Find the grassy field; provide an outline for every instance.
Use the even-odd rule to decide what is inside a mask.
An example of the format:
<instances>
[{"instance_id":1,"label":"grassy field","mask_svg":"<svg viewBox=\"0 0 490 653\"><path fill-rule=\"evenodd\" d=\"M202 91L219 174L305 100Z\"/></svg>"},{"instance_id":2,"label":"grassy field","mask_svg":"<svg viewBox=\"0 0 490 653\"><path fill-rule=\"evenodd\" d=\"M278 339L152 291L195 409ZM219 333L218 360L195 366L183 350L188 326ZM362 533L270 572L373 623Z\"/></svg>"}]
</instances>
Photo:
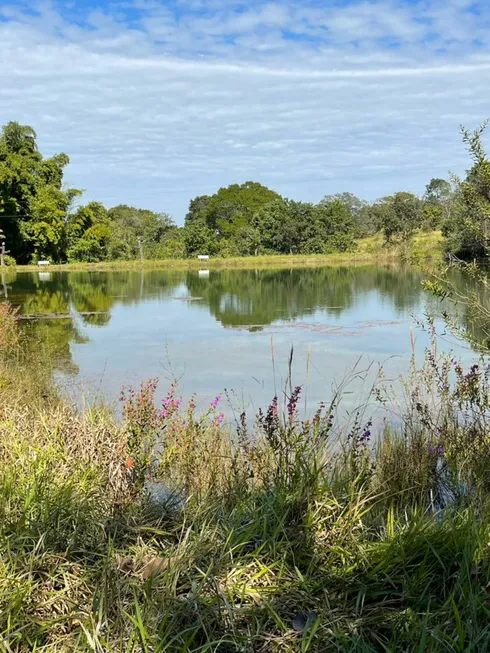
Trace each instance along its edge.
<instances>
[{"instance_id":1,"label":"grassy field","mask_svg":"<svg viewBox=\"0 0 490 653\"><path fill-rule=\"evenodd\" d=\"M374 431L368 416L360 415L343 430L337 428L337 397L329 397L309 421L301 417L301 389L288 384L279 399L273 398L257 416L238 415L236 423L226 424L218 396L204 414L197 414L193 400L183 406L177 385L170 386L163 403L155 403L155 380L121 393L122 422L101 405L77 411L60 398L51 386L45 356L39 356L39 343L24 341L11 310L3 304L0 313L0 651L40 651L280 653L489 651L490 644L490 505L489 370L480 363L466 372L451 358L438 358L434 347L405 380L406 400L398 415L401 426ZM390 392L381 386L376 391L377 400L390 404Z\"/></svg>"},{"instance_id":2,"label":"grassy field","mask_svg":"<svg viewBox=\"0 0 490 653\"><path fill-rule=\"evenodd\" d=\"M419 262L433 258L437 258L441 255L442 237L440 232L422 232L415 235L409 243L391 245L387 246L381 234L357 241L356 251L323 255L277 255L230 258L211 258L207 261L200 261L196 259L185 259L116 261L96 263L75 263L59 265L51 265L49 270L103 270L131 268L211 268L236 267L251 268L266 267L330 265L398 261L403 258L408 261ZM40 270L36 264L26 266L17 266L18 271Z\"/></svg>"}]
</instances>

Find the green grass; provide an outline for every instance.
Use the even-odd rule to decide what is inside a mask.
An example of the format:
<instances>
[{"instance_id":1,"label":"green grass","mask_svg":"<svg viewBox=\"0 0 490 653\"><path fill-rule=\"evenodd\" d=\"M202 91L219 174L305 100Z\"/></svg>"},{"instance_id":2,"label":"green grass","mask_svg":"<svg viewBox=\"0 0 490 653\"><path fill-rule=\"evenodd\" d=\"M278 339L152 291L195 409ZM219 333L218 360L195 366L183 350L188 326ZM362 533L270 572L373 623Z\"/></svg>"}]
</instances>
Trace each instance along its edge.
<instances>
[{"instance_id":1,"label":"green grass","mask_svg":"<svg viewBox=\"0 0 490 653\"><path fill-rule=\"evenodd\" d=\"M422 232L415 235L409 243L385 245L382 234L358 240L356 250L351 252L313 255L275 255L228 258L211 258L207 261L202 261L191 259L147 260L142 262L138 260L101 262L97 263L74 263L59 265L50 265L49 270L101 270L143 268L233 268L240 267L244 268L329 265L395 261L401 258L423 260L431 257L438 258L441 253L442 234L438 231L433 232ZM17 266L17 270L22 271L40 270L36 264L35 265Z\"/></svg>"},{"instance_id":2,"label":"green grass","mask_svg":"<svg viewBox=\"0 0 490 653\"><path fill-rule=\"evenodd\" d=\"M218 406L198 415L193 403L181 406L176 385L169 389L164 406L156 404L153 381L125 394L123 419L118 421L103 405L76 411L50 388L45 368L36 367L33 352L9 339L0 357L0 651L217 652L221 653L292 652L393 652L488 651L490 644L490 443L488 417L490 398L487 370L480 366L467 372L429 351L421 368L414 366L406 380L407 400L400 427L381 427L376 434L367 434L373 427L359 418L339 444L331 424L337 410L336 398L309 421L299 415L300 391L285 387L289 409L273 401L252 426L240 418L236 427L221 422ZM161 496L148 493L148 477L172 490ZM442 488L455 496L442 510ZM389 402L389 394L380 386L378 399Z\"/></svg>"}]
</instances>

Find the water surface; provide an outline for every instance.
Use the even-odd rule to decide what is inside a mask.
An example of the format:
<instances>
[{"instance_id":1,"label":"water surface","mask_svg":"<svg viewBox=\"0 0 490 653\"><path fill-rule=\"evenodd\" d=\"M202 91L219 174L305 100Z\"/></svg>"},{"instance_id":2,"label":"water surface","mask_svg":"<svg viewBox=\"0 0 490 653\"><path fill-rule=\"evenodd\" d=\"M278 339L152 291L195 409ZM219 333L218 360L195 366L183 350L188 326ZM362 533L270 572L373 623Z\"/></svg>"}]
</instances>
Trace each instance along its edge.
<instances>
[{"instance_id":1,"label":"water surface","mask_svg":"<svg viewBox=\"0 0 490 653\"><path fill-rule=\"evenodd\" d=\"M372 370L363 386L360 374L345 393L344 404L351 410L367 390L375 370L382 364L388 379L407 371L412 352L410 332L412 328L419 359L428 343L428 335L415 322L428 311L439 311L439 302L422 290L422 273L413 268L367 265L312 268L202 271L148 270L19 273L8 281L9 301L19 306L24 325L34 333L40 333L56 365L58 379L79 396L81 383L87 396L100 395L112 401L117 399L122 385L135 385L146 378L161 377L162 393L171 377L177 377L185 397L196 391L203 405L218 393L229 390L236 411L246 406L252 412L284 387L291 347L294 347L293 382L307 387L307 408L309 412L322 400L329 400L334 382L339 382L353 371ZM469 353L454 340L441 341L441 348L452 348L465 357Z\"/></svg>"}]
</instances>

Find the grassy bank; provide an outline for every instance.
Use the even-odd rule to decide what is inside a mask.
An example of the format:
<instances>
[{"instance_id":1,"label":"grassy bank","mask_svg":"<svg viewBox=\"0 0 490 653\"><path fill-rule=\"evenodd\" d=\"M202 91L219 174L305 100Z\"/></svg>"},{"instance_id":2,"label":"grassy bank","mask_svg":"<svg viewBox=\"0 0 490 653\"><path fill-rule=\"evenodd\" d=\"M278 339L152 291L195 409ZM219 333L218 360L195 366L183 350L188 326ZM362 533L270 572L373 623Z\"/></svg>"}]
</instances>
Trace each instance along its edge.
<instances>
[{"instance_id":1,"label":"grassy bank","mask_svg":"<svg viewBox=\"0 0 490 653\"><path fill-rule=\"evenodd\" d=\"M184 407L176 385L170 387L162 404L155 404L155 381L121 394L124 417L119 423L102 405L79 412L65 403L50 386L46 364L36 364L36 343L23 342L11 312L3 307L0 318L0 649L8 651L200 651L225 653L359 651L488 651L490 639L490 454L488 429L489 371L480 364L466 372L451 358L437 358L434 348L406 380L404 408L397 413L402 426L374 432L368 417L360 413L338 440L337 397L329 398L308 421L301 417L301 388L289 387L252 420L238 414L236 423L226 424L218 396L205 414L197 414L193 400ZM374 395L390 407L390 393L380 386Z\"/></svg>"},{"instance_id":2,"label":"grassy bank","mask_svg":"<svg viewBox=\"0 0 490 653\"><path fill-rule=\"evenodd\" d=\"M365 263L385 263L404 259L408 261L420 262L430 259L438 259L441 254L442 237L440 232L422 232L417 234L407 243L386 245L381 234L357 241L356 251L321 255L276 255L229 258L211 258L207 261L200 261L196 259L185 259L116 261L93 263L74 263L59 265L50 265L49 270L100 270L144 268L184 268L199 269L204 267L209 268L249 268L294 266L299 267L311 266ZM26 271L39 270L38 265L17 266L17 271Z\"/></svg>"}]
</instances>

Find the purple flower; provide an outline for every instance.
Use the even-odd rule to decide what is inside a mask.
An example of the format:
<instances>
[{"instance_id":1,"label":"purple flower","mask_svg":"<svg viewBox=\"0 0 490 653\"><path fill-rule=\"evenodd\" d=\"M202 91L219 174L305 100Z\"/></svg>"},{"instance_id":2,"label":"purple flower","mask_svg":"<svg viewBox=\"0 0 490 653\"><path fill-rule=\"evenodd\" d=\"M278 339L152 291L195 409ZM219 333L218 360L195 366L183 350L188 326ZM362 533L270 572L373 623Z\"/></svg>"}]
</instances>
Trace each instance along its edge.
<instances>
[{"instance_id":1,"label":"purple flower","mask_svg":"<svg viewBox=\"0 0 490 653\"><path fill-rule=\"evenodd\" d=\"M278 414L278 399L276 395L273 399L271 404L270 405L269 410L273 416L277 416Z\"/></svg>"},{"instance_id":2,"label":"purple flower","mask_svg":"<svg viewBox=\"0 0 490 653\"><path fill-rule=\"evenodd\" d=\"M292 418L296 416L297 406L301 392L302 386L296 386L293 391L290 397L287 405L287 409L289 417Z\"/></svg>"},{"instance_id":3,"label":"purple flower","mask_svg":"<svg viewBox=\"0 0 490 653\"><path fill-rule=\"evenodd\" d=\"M216 425L221 425L223 421L224 417L224 413L219 413L221 414L218 414L215 421Z\"/></svg>"},{"instance_id":4,"label":"purple flower","mask_svg":"<svg viewBox=\"0 0 490 653\"><path fill-rule=\"evenodd\" d=\"M372 434L371 432L372 422L373 421L369 420L364 428L363 432L359 438L359 442L362 443L367 443L370 439Z\"/></svg>"},{"instance_id":5,"label":"purple flower","mask_svg":"<svg viewBox=\"0 0 490 653\"><path fill-rule=\"evenodd\" d=\"M211 404L211 407L214 409L216 409L221 399L221 395L217 395L213 400Z\"/></svg>"},{"instance_id":6,"label":"purple flower","mask_svg":"<svg viewBox=\"0 0 490 653\"><path fill-rule=\"evenodd\" d=\"M440 456L444 456L445 451L443 445L439 444L437 447L431 446L429 446L429 454L432 456L436 456L434 455Z\"/></svg>"}]
</instances>

